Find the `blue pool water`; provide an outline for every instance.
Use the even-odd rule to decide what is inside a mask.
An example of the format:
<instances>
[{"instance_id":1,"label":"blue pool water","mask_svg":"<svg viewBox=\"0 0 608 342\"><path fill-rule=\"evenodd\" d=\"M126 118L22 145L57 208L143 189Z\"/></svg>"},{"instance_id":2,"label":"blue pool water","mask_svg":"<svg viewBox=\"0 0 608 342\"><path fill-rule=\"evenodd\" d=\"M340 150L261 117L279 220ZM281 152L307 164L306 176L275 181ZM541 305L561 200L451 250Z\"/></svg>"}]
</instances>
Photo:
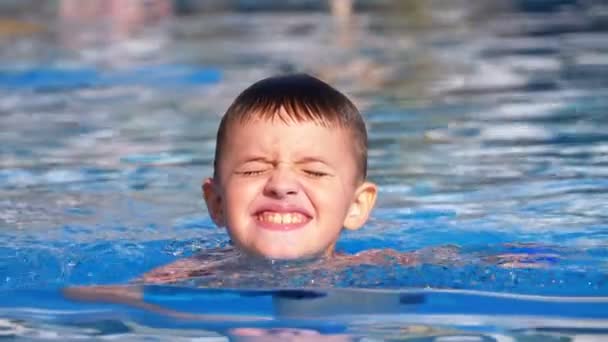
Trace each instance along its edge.
<instances>
[{"instance_id":1,"label":"blue pool water","mask_svg":"<svg viewBox=\"0 0 608 342\"><path fill-rule=\"evenodd\" d=\"M252 334L282 340L292 336L353 340L409 339L427 341L608 340L608 78L608 8L600 1L518 1L435 4L416 1L387 10L365 10L348 24L334 20L323 10L308 12L215 12L169 18L136 36L114 40L96 26L75 28L44 15L35 20L41 31L0 33L0 335L30 340L95 338L141 340L240 339ZM350 95L364 113L370 134L370 178L380 186L379 202L369 223L360 231L343 233L337 248L346 253L388 248L417 254L422 262L414 265L364 263L337 268L316 264L267 263L236 266L170 286L147 286L143 290L146 306L68 300L61 292L65 287L98 284L127 284L146 271L196 252L229 245L225 232L213 226L200 195L200 181L211 172L216 127L225 108L238 92L257 79L284 71L305 71L322 77Z\"/></svg>"}]
</instances>

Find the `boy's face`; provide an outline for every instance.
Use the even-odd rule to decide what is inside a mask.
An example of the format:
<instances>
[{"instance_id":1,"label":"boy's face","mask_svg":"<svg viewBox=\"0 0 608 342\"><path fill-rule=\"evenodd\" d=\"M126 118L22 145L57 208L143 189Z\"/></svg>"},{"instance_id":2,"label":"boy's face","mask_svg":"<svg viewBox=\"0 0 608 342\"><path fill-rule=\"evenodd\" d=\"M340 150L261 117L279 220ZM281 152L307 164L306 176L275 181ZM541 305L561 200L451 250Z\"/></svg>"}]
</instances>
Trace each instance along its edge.
<instances>
[{"instance_id":1,"label":"boy's face","mask_svg":"<svg viewBox=\"0 0 608 342\"><path fill-rule=\"evenodd\" d=\"M289 259L331 254L342 227L357 229L366 221L377 197L375 184L357 181L356 157L350 132L343 129L323 127L312 122L286 124L280 120L258 120L245 124L234 123L228 128L227 137L218 166L219 179L207 179L202 186L210 215L219 226L226 226L234 243L245 252L270 258Z\"/></svg>"}]
</instances>

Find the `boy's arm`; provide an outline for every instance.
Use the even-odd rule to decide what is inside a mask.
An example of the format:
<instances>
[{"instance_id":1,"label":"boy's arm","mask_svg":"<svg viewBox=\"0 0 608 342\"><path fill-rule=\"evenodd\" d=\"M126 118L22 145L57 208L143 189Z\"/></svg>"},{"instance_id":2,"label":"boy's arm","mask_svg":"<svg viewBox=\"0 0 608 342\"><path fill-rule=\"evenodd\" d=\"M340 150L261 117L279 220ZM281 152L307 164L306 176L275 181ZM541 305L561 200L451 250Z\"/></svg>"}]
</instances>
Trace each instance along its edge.
<instances>
[{"instance_id":1,"label":"boy's arm","mask_svg":"<svg viewBox=\"0 0 608 342\"><path fill-rule=\"evenodd\" d=\"M170 316L175 318L191 320L218 321L237 320L241 319L250 321L252 317L231 315L227 316L208 314L201 314L189 313L166 308L156 304L149 303L144 300L144 288L140 286L120 285L110 285L108 286L94 286L72 287L66 288L62 291L65 297L72 300L90 302L97 302L119 304L124 304L159 314Z\"/></svg>"},{"instance_id":2,"label":"boy's arm","mask_svg":"<svg viewBox=\"0 0 608 342\"><path fill-rule=\"evenodd\" d=\"M164 308L158 305L145 302L144 297L144 288L140 285L97 285L95 286L83 286L69 287L62 290L63 294L66 298L79 301L124 304L157 313L168 315L175 317L189 319L196 318L196 315L189 314ZM191 275L189 267L193 266L195 260L191 258L187 258L178 260L170 264L159 267L145 274L140 278L135 280L135 284L164 284L186 279Z\"/></svg>"},{"instance_id":3,"label":"boy's arm","mask_svg":"<svg viewBox=\"0 0 608 342\"><path fill-rule=\"evenodd\" d=\"M97 286L82 286L70 287L63 289L63 295L67 298L82 301L94 301L118 303L130 304L142 302L143 304L143 288L140 286L118 285L99 285Z\"/></svg>"},{"instance_id":4,"label":"boy's arm","mask_svg":"<svg viewBox=\"0 0 608 342\"><path fill-rule=\"evenodd\" d=\"M185 319L196 319L205 318L204 316L186 313L164 308L158 305L145 302L144 297L144 289L142 284L165 284L187 279L194 276L202 275L204 270L201 266L201 261L195 257L180 259L172 263L153 269L134 281L135 285L115 285L85 286L69 287L62 290L65 297L73 300L89 302L99 302L119 304L124 304L157 313Z\"/></svg>"},{"instance_id":5,"label":"boy's arm","mask_svg":"<svg viewBox=\"0 0 608 342\"><path fill-rule=\"evenodd\" d=\"M158 285L172 283L188 279L192 277L204 275L210 272L210 265L205 263L200 256L194 256L177 260L167 265L161 266L146 273L133 281L131 285L78 286L65 288L63 291L65 297L73 300L122 304L138 307L149 311L187 318L191 315L167 309L161 307L144 301L144 293L142 285L149 284L154 284Z\"/></svg>"},{"instance_id":6,"label":"boy's arm","mask_svg":"<svg viewBox=\"0 0 608 342\"><path fill-rule=\"evenodd\" d=\"M107 286L93 286L71 287L63 289L63 295L67 298L73 300L89 302L98 302L120 304L124 304L143 309L148 311L185 318L189 318L187 314L167 309L151 303L146 303L143 298L144 291L141 286L115 285L109 285Z\"/></svg>"}]
</instances>

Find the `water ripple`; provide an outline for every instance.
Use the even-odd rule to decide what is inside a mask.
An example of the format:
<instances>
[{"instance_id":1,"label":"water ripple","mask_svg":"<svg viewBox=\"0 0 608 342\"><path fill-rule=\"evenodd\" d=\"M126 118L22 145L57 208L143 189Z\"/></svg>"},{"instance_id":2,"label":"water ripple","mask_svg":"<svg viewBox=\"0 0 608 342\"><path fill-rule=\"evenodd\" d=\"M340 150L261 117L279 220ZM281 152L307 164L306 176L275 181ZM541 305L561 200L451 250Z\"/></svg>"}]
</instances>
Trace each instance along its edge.
<instances>
[{"instance_id":1,"label":"water ripple","mask_svg":"<svg viewBox=\"0 0 608 342\"><path fill-rule=\"evenodd\" d=\"M211 173L217 123L230 102L239 91L262 76L287 71L304 71L318 75L348 93L361 108L369 127L369 175L380 187L378 206L366 228L345 234L337 246L348 252L390 247L406 252L449 244L461 247L463 264L388 269L365 266L343 271L329 285L383 287L428 286L537 293L606 293L606 233L608 193L608 100L608 67L605 13L597 2L562 2L516 1L504 7L488 3L419 3L420 7L361 13L349 28L340 27L325 14L291 13L283 15L236 13L176 18L170 34L117 44L84 45L75 50L59 37L51 44L36 36L14 43L0 41L0 157L0 237L4 243L0 260L4 288L127 280L156 265L208 247L226 246L228 239L223 230L213 228L200 194L200 181ZM496 259L492 266L483 262L494 254L518 254L499 247L521 242L574 247L574 252L556 248L561 261L543 269L505 269L506 261ZM311 279L272 278L279 284L308 284ZM258 273L242 282L261 285Z\"/></svg>"}]
</instances>

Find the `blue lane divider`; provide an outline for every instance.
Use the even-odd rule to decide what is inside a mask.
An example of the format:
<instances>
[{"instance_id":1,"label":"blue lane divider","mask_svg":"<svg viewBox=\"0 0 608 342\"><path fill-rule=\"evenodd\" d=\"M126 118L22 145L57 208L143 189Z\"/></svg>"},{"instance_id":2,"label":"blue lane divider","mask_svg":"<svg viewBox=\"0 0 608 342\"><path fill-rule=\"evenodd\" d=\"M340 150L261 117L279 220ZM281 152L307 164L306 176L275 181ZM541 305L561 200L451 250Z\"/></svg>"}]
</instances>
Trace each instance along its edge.
<instances>
[{"instance_id":1,"label":"blue lane divider","mask_svg":"<svg viewBox=\"0 0 608 342\"><path fill-rule=\"evenodd\" d=\"M163 87L168 86L191 85L201 85L218 83L222 78L222 71L217 68L204 68L182 65L162 64L134 68L126 70L102 72L94 68L62 68L40 67L23 70L0 69L0 88L53 89L57 88L62 89L68 88L124 85L142 85Z\"/></svg>"}]
</instances>

